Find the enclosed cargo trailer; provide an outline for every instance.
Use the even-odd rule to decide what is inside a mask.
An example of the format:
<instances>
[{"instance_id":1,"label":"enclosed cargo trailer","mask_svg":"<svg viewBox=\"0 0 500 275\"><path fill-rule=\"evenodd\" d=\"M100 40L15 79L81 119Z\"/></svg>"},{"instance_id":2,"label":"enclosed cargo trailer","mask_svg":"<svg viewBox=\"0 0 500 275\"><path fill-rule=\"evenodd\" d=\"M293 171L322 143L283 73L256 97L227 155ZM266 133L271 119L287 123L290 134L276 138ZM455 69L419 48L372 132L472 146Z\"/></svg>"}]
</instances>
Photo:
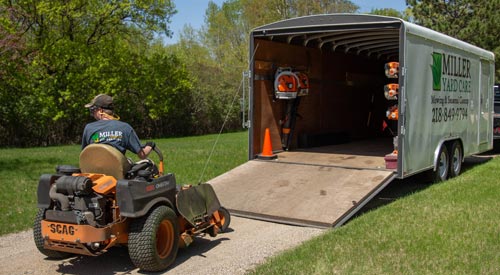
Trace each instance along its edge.
<instances>
[{"instance_id":1,"label":"enclosed cargo trailer","mask_svg":"<svg viewBox=\"0 0 500 275\"><path fill-rule=\"evenodd\" d=\"M429 29L393 17L351 14L332 14L302 17L273 23L255 29L250 33L249 138L249 162L211 181L224 204L236 214L288 223L321 226L335 226L343 223L389 183L393 178L403 178L428 170L437 181L460 174L463 157L489 150L493 147L493 103L494 55L490 52ZM270 141L275 158L259 160L267 137ZM271 134L266 137L265 129Z\"/></svg>"}]
</instances>

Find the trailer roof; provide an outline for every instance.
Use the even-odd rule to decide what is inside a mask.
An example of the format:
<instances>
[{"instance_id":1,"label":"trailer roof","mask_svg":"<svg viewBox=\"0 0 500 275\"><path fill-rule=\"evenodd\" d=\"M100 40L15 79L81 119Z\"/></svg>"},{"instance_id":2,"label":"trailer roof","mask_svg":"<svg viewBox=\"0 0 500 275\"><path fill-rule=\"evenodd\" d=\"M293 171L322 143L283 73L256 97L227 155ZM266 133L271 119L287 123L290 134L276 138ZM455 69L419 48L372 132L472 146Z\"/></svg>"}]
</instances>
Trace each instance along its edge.
<instances>
[{"instance_id":1,"label":"trailer roof","mask_svg":"<svg viewBox=\"0 0 500 275\"><path fill-rule=\"evenodd\" d=\"M295 45L314 47L324 50L341 51L345 53L390 59L399 57L400 46L402 45L405 33L411 33L441 43L445 43L464 50L472 52L488 60L494 60L494 55L490 52L446 35L405 21L399 18L375 15L361 14L323 14L294 18L273 23L256 28L251 33L251 37L265 39Z\"/></svg>"},{"instance_id":2,"label":"trailer roof","mask_svg":"<svg viewBox=\"0 0 500 275\"><path fill-rule=\"evenodd\" d=\"M328 14L324 15L317 15L295 18L277 22L262 26L253 30L251 34L254 37L258 37L280 42L324 49L330 48L334 51L340 51L360 55L375 56L379 58L383 56L387 58L393 57L397 57L399 48L400 28L403 21L398 18L360 14Z\"/></svg>"},{"instance_id":3,"label":"trailer roof","mask_svg":"<svg viewBox=\"0 0 500 275\"><path fill-rule=\"evenodd\" d=\"M359 27L366 25L366 27L372 28L376 25L391 25L398 27L403 20L399 18L364 14L325 14L321 15L316 15L294 18L276 22L255 28L253 31L254 35L260 33L270 35L292 31L292 32L309 30L310 31L323 31L331 26L335 26L337 27L343 25L351 26L355 25Z\"/></svg>"}]
</instances>

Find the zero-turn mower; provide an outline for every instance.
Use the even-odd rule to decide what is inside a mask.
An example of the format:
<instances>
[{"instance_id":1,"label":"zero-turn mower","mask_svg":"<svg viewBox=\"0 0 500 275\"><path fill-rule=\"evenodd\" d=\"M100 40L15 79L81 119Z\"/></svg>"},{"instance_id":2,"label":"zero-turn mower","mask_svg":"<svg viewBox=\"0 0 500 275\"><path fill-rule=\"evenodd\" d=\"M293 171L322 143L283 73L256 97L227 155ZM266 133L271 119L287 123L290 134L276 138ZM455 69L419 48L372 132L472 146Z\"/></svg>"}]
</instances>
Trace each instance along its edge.
<instances>
[{"instance_id":1,"label":"zero-turn mower","mask_svg":"<svg viewBox=\"0 0 500 275\"><path fill-rule=\"evenodd\" d=\"M39 209L34 222L34 239L36 246L40 252L50 258L65 258L75 254L97 256L107 252L112 246L123 245L128 246L129 255L134 265L145 271L157 271L165 269L174 262L179 247L187 247L193 240L194 236L207 233L213 237L227 229L230 222L230 213L220 204L211 184L178 187L173 173L163 174L163 156L158 147L154 148L160 159L157 167L150 159L131 164L124 155L110 145L94 144L88 146L80 153L80 168L66 165L58 166L55 174L45 174L40 177L37 193Z\"/></svg>"}]
</instances>

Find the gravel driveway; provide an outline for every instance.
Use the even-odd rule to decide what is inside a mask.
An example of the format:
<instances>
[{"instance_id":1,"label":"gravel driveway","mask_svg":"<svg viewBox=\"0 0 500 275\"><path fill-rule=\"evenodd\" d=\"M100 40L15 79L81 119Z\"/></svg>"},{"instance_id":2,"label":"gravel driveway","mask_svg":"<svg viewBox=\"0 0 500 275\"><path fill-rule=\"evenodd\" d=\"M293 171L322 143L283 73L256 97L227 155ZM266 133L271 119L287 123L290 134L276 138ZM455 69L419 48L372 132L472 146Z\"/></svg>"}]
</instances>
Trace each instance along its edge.
<instances>
[{"instance_id":1,"label":"gravel driveway","mask_svg":"<svg viewBox=\"0 0 500 275\"><path fill-rule=\"evenodd\" d=\"M325 230L285 225L247 219L233 216L230 227L227 233L221 234L214 238L207 236L196 238L194 243L186 249L179 250L176 263L163 273L167 274L243 274L263 262L268 257L287 249L298 245L304 241L320 234ZM33 241L32 230L21 232L0 237L0 274L10 275L17 274L33 274L40 275L60 273L67 274L144 274L134 267L129 258L127 248L123 247L117 247L112 249L107 253L98 257L79 256L63 260L48 260L37 250Z\"/></svg>"}]
</instances>

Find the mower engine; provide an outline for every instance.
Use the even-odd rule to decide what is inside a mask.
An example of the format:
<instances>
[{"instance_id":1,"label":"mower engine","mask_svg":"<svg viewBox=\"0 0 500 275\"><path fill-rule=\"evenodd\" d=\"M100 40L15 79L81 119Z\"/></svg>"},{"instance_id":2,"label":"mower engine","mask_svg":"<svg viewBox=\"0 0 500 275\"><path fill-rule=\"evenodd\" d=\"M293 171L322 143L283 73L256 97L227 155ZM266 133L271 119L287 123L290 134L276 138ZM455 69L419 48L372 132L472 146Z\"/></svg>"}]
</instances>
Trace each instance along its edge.
<instances>
[{"instance_id":1,"label":"mower engine","mask_svg":"<svg viewBox=\"0 0 500 275\"><path fill-rule=\"evenodd\" d=\"M85 176L62 176L56 180L54 184L50 187L49 195L52 200L56 202L54 209L48 209L46 213L46 220L76 224L87 224L93 226L104 226L113 220L109 210L112 206L113 201L104 195L94 192L93 188L93 183L91 179Z\"/></svg>"}]
</instances>

